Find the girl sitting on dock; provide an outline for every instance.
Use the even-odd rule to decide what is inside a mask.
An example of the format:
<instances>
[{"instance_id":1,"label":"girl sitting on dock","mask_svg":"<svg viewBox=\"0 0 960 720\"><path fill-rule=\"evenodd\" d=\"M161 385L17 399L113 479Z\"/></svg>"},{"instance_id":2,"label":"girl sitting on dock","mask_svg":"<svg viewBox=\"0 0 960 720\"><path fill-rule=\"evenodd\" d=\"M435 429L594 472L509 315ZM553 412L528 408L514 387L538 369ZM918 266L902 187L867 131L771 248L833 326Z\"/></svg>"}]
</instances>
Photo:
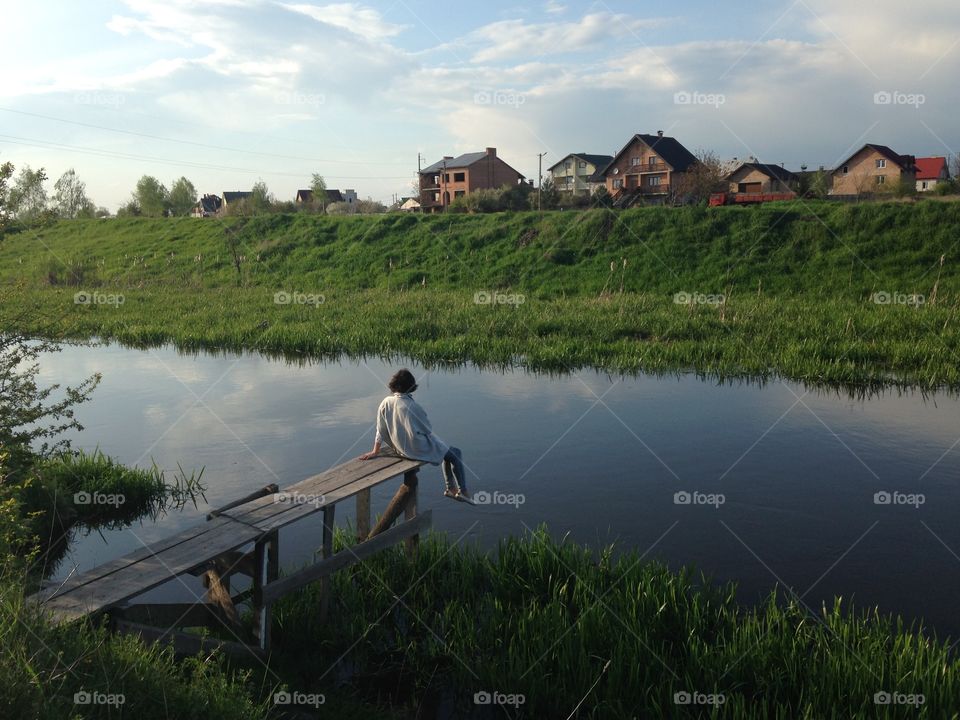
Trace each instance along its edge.
<instances>
[{"instance_id":1,"label":"girl sitting on dock","mask_svg":"<svg viewBox=\"0 0 960 720\"><path fill-rule=\"evenodd\" d=\"M425 410L411 397L417 386L414 376L405 368L396 372L389 381L388 387L392 393L383 400L378 409L376 425L376 436L373 450L360 456L362 461L377 456L383 446L387 451L401 456L434 464L441 464L446 487L444 495L457 500L473 503L466 486L464 468L460 449L449 446L434 434Z\"/></svg>"}]
</instances>

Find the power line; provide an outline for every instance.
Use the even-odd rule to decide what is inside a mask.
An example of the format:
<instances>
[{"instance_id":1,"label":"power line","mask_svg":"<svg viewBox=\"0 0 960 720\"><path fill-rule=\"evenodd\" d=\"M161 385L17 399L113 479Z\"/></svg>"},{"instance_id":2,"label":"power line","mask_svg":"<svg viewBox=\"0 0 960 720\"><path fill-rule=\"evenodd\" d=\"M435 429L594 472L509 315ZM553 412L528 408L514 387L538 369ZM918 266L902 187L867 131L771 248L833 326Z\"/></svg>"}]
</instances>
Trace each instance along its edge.
<instances>
[{"instance_id":1,"label":"power line","mask_svg":"<svg viewBox=\"0 0 960 720\"><path fill-rule=\"evenodd\" d=\"M5 135L0 135L0 143L58 150L111 158L151 162L182 167L238 172L259 175L292 177L303 178L306 173L296 173L253 169L177 160L91 148L85 148L33 138ZM328 175L331 179L344 180L407 180L409 176L342 176Z\"/></svg>"},{"instance_id":2,"label":"power line","mask_svg":"<svg viewBox=\"0 0 960 720\"><path fill-rule=\"evenodd\" d=\"M49 120L66 124L139 137L217 150L227 151L280 159L289 159L321 163L379 165L404 165L407 163L397 162L364 161L356 160L341 160L267 153L258 151L215 145L139 132L60 118L43 114L3 107L0 107L0 111Z\"/></svg>"}]
</instances>

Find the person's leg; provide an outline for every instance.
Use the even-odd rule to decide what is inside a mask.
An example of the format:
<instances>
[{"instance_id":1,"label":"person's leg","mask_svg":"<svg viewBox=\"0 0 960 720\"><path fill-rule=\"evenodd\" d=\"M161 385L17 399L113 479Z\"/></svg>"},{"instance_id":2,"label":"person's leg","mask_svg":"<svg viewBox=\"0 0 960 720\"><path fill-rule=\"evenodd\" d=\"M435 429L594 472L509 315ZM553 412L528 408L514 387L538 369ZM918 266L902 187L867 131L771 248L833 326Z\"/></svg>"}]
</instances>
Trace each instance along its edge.
<instances>
[{"instance_id":1,"label":"person's leg","mask_svg":"<svg viewBox=\"0 0 960 720\"><path fill-rule=\"evenodd\" d=\"M467 488L465 480L465 471L462 459L461 451L455 447L450 447L444 459L444 468L449 464L451 473L457 488L464 494L469 494ZM448 480L448 487L450 486Z\"/></svg>"},{"instance_id":2,"label":"person's leg","mask_svg":"<svg viewBox=\"0 0 960 720\"><path fill-rule=\"evenodd\" d=\"M445 455L441 466L447 492L454 494L460 491L461 487L458 481L458 477L455 468L455 463L460 461L458 455L454 453L455 448L450 448Z\"/></svg>"}]
</instances>

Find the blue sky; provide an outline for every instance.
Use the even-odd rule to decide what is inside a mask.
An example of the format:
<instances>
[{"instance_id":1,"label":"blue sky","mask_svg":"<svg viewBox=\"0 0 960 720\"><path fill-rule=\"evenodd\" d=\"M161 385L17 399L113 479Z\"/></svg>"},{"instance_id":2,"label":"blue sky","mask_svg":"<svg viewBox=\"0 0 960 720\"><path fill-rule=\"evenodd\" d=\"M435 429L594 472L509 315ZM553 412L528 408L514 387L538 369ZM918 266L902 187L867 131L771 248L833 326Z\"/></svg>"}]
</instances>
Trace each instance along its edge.
<instances>
[{"instance_id":1,"label":"blue sky","mask_svg":"<svg viewBox=\"0 0 960 720\"><path fill-rule=\"evenodd\" d=\"M409 194L419 151L428 165L441 157L496 146L501 157L528 176L537 176L537 152L547 152L547 166L573 151L613 154L635 133L665 130L692 150L711 149L723 159L755 157L791 167L835 166L864 142L884 143L907 155L948 155L960 149L957 110L960 105L960 2L929 0L921 6L896 0L763 0L730 8L718 2L627 2L441 3L412 0L331 3L260 0L125 0L67 3L42 1L6 6L0 32L0 56L7 71L0 92L0 160L45 167L52 178L74 166L95 201L112 209L125 202L140 175L153 174L167 184L184 174L204 193L248 188L261 177L278 198L290 198L317 171L333 186L380 199Z\"/></svg>"}]
</instances>

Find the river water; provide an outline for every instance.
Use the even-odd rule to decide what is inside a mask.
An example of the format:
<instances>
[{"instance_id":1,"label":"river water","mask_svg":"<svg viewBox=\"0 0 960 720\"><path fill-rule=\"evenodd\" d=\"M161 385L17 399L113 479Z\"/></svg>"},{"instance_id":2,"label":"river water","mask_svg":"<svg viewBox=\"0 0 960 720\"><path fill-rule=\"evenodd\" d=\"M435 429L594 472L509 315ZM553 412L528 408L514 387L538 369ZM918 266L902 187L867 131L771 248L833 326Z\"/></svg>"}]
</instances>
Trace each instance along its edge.
<instances>
[{"instance_id":1,"label":"river water","mask_svg":"<svg viewBox=\"0 0 960 720\"><path fill-rule=\"evenodd\" d=\"M675 566L692 563L718 581L738 581L740 599L754 603L777 586L789 588L814 611L836 595L924 622L942 635L960 636L954 600L960 593L960 401L957 396L890 391L864 398L788 382L720 383L692 375L619 377L587 371L564 375L485 371L470 367L428 371L410 362L421 386L416 395L442 439L463 449L471 491L493 502L475 508L443 498L440 468L428 466L421 474L420 507L434 509L434 527L458 541L493 548L499 540L545 523L551 533L599 548L611 543ZM182 354L170 347L148 350L103 345L67 347L41 361L43 383L74 384L96 371L104 377L92 400L77 410L86 430L74 436L74 447L100 450L124 463L191 471L203 467L208 504L118 530L78 534L53 576L89 568L198 521L209 510L274 481L284 487L370 449L373 439L373 419L390 373L400 365L371 359L309 364L251 354ZM281 533L281 562L289 568L309 560L320 543L319 520L296 524ZM171 598L201 591L192 580L153 590L152 598ZM382 510L396 488L394 482L374 492L373 508ZM339 524L351 518L352 502L337 513Z\"/></svg>"}]
</instances>

